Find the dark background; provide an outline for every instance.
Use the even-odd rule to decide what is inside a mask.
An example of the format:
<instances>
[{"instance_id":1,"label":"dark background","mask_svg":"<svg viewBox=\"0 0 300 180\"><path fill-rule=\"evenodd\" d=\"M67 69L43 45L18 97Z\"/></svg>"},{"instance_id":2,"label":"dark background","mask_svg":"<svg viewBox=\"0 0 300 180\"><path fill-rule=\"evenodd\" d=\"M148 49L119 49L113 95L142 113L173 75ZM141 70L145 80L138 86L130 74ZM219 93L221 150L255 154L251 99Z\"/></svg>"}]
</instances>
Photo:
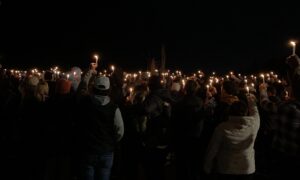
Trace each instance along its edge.
<instances>
[{"instance_id":1,"label":"dark background","mask_svg":"<svg viewBox=\"0 0 300 180\"><path fill-rule=\"evenodd\" d=\"M104 1L92 2L84 1L80 2L40 1L2 1L0 8L0 62L7 67L46 67L57 65L67 68L76 65L84 68L88 64L88 60L94 51L103 53L102 66L113 63L122 67L126 70L132 70L145 69L149 58L159 59L161 43L166 44L167 68L189 71L200 69L222 71L234 70L246 72L270 69L281 70L285 58L293 52L288 43L290 39L298 40L300 36L299 9L295 4L275 4L264 6L257 4L220 4L216 2L205 4L197 1L163 2L158 0L138 2L112 2Z\"/></svg>"}]
</instances>

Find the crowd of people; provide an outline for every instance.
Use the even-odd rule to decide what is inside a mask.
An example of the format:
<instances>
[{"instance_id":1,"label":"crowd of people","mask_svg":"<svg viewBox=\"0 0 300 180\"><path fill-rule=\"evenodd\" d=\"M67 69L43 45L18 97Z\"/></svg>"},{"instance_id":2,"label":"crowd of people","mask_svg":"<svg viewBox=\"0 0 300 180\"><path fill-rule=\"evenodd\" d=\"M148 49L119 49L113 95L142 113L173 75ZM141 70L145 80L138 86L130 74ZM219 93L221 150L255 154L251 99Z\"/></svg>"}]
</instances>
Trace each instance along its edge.
<instances>
[{"instance_id":1,"label":"crowd of people","mask_svg":"<svg viewBox=\"0 0 300 180\"><path fill-rule=\"evenodd\" d=\"M1 164L3 168L0 176L9 177L4 179L53 180L94 180L98 179L105 180L113 179L136 180L140 179L153 180L184 179L188 180L213 179L254 179L258 178L273 179L285 179L291 177L299 177L300 159L300 60L296 54L287 58L287 80L279 80L278 75L273 74L259 78L253 76L249 79L240 75L236 75L232 72L224 78L215 75L209 76L202 73L186 76L178 72L174 75L164 72L141 72L131 75L122 72L120 68L114 68L109 72L99 72L97 63L91 63L90 68L83 72L77 67L72 68L68 74L57 73L56 69L39 73L34 70L21 73L1 68L0 81Z\"/></svg>"}]
</instances>

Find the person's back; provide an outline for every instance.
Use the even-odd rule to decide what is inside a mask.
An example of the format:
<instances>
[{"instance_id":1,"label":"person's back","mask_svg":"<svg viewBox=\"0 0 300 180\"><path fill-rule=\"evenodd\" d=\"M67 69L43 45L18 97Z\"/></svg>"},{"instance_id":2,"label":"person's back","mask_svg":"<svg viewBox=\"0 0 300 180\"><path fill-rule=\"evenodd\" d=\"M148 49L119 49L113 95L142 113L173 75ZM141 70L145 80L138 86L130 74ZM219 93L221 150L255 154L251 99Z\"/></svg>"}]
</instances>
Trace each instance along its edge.
<instances>
[{"instance_id":1,"label":"person's back","mask_svg":"<svg viewBox=\"0 0 300 180\"><path fill-rule=\"evenodd\" d=\"M291 94L290 100L282 104L278 107L277 116L275 125L273 142L272 147L272 158L271 167L272 172L276 178L281 179L292 177L295 179L299 179L300 159L300 60L297 55L293 55L287 58L288 71L288 75L289 83L291 86L291 92L288 94Z\"/></svg>"},{"instance_id":2,"label":"person's back","mask_svg":"<svg viewBox=\"0 0 300 180\"><path fill-rule=\"evenodd\" d=\"M83 95L80 102L82 112L79 113L79 121L77 125L78 135L78 143L80 151L81 160L80 167L81 171L80 172L81 179L85 180L97 178L109 180L113 163L114 151L117 142L123 137L124 131L123 121L121 113L118 107L112 103L109 96L110 82L107 77L95 77L93 85L90 90L89 82L92 76L93 69L85 74L79 87L80 88L78 92Z\"/></svg>"},{"instance_id":3,"label":"person's back","mask_svg":"<svg viewBox=\"0 0 300 180\"><path fill-rule=\"evenodd\" d=\"M82 123L80 123L82 130L82 143L85 144L81 147L84 152L100 153L105 152L110 152L114 151L114 147L117 142L114 132L114 121L115 113L117 109L117 106L111 102L104 105L100 104L96 104L90 99L85 102L84 112L89 112L85 114L85 118Z\"/></svg>"},{"instance_id":4,"label":"person's back","mask_svg":"<svg viewBox=\"0 0 300 180\"><path fill-rule=\"evenodd\" d=\"M254 144L260 124L260 120L257 108L254 104L249 105L249 111L251 116L247 116L247 105L242 102L236 102L231 105L230 111L230 115L227 121L222 123L216 128L208 149L208 152L205 163L205 171L210 173L215 165L215 167L218 174L235 176L240 175L252 175L255 171L255 159ZM214 158L217 164L213 165Z\"/></svg>"},{"instance_id":5,"label":"person's back","mask_svg":"<svg viewBox=\"0 0 300 180\"><path fill-rule=\"evenodd\" d=\"M176 172L176 176L180 179L195 180L201 178L201 168L203 163L204 147L203 139L202 135L204 123L203 101L200 97L196 96L197 91L199 87L196 81L192 80L188 80L186 84L185 89L185 95L182 101L180 101L174 109L173 113L174 119L174 134L173 132L174 139L173 141L175 146L176 164L176 168L181 170Z\"/></svg>"}]
</instances>

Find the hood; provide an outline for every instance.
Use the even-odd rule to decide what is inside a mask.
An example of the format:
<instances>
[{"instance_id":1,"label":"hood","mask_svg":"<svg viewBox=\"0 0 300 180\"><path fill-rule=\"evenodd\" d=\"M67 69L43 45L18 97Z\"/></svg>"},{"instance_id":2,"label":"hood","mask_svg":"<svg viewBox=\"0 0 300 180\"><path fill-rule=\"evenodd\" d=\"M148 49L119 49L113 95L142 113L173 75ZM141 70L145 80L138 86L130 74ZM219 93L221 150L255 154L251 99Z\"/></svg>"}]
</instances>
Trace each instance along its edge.
<instances>
[{"instance_id":1,"label":"hood","mask_svg":"<svg viewBox=\"0 0 300 180\"><path fill-rule=\"evenodd\" d=\"M108 96L93 95L91 95L91 99L94 104L103 106L107 105L110 101L110 97Z\"/></svg>"}]
</instances>

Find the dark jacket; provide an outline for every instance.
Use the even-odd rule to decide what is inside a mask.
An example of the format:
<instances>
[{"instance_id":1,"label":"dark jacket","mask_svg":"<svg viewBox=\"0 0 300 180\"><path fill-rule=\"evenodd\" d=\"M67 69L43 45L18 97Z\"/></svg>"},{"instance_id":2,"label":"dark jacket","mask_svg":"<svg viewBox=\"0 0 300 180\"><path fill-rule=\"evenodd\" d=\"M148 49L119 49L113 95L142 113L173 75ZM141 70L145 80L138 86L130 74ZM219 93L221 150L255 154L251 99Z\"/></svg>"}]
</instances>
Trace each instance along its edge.
<instances>
[{"instance_id":1,"label":"dark jacket","mask_svg":"<svg viewBox=\"0 0 300 180\"><path fill-rule=\"evenodd\" d=\"M91 153L100 153L113 152L115 147L118 140L115 134L115 128L114 124L115 114L118 107L114 103L110 102L105 105L97 104L93 103L91 99L87 97L82 103L81 106L83 109L82 111L85 115L80 116L80 120L78 124L79 131L79 135L80 148L82 152Z\"/></svg>"},{"instance_id":2,"label":"dark jacket","mask_svg":"<svg viewBox=\"0 0 300 180\"><path fill-rule=\"evenodd\" d=\"M170 130L171 108L171 104L173 100L171 98L169 91L164 89L160 89L150 93L148 97L145 100L143 104L143 109L145 113L145 114L148 118L146 125L146 130L144 138L144 142L146 146L150 147L167 146L169 143L170 134L169 130Z\"/></svg>"},{"instance_id":3,"label":"dark jacket","mask_svg":"<svg viewBox=\"0 0 300 180\"><path fill-rule=\"evenodd\" d=\"M200 138L203 130L205 113L204 115L203 101L202 99L196 96L185 96L182 101L180 101L174 110L175 128L175 133L176 139L180 139L184 141L190 138Z\"/></svg>"}]
</instances>

